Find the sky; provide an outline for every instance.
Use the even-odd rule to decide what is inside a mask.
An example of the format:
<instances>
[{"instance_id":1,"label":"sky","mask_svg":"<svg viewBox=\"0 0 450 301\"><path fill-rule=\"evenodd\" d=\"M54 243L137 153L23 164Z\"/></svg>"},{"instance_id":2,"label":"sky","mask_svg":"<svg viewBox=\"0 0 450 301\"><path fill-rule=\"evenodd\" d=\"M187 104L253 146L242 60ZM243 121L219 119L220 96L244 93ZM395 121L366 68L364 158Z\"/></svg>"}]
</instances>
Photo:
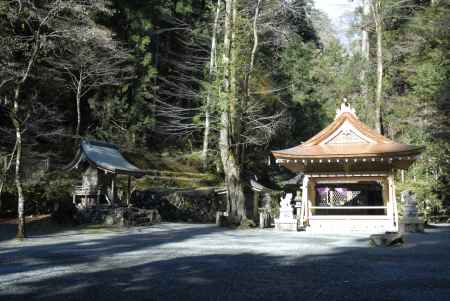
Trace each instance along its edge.
<instances>
[{"instance_id":1,"label":"sky","mask_svg":"<svg viewBox=\"0 0 450 301\"><path fill-rule=\"evenodd\" d=\"M346 32L349 27L349 20L343 17L354 9L359 1L360 0L314 0L315 4L315 7L323 11L328 14L332 21L335 26L336 32L340 41L344 44L349 44L346 36Z\"/></svg>"}]
</instances>

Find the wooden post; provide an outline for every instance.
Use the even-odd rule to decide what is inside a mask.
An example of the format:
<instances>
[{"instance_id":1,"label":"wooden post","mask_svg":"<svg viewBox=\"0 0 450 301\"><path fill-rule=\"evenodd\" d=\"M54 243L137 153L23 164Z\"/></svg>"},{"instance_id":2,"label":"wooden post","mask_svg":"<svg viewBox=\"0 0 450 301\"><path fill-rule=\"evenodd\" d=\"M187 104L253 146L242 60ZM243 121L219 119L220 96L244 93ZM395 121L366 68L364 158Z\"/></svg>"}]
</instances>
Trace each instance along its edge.
<instances>
[{"instance_id":1,"label":"wooden post","mask_svg":"<svg viewBox=\"0 0 450 301\"><path fill-rule=\"evenodd\" d=\"M257 223L259 218L259 212L258 214L259 204L259 197L260 195L258 191L254 191L253 196L253 219L255 223Z\"/></svg>"},{"instance_id":2,"label":"wooden post","mask_svg":"<svg viewBox=\"0 0 450 301\"><path fill-rule=\"evenodd\" d=\"M100 204L101 191L97 185L96 203L97 205Z\"/></svg>"},{"instance_id":3,"label":"wooden post","mask_svg":"<svg viewBox=\"0 0 450 301\"><path fill-rule=\"evenodd\" d=\"M304 220L305 210L306 204L302 199L302 202L300 210L300 227L303 227L304 225Z\"/></svg>"},{"instance_id":4,"label":"wooden post","mask_svg":"<svg viewBox=\"0 0 450 301\"><path fill-rule=\"evenodd\" d=\"M383 196L383 205L387 206L386 207L386 215L389 217L393 214L391 204L391 189L390 187L391 183L389 177L385 177L382 182Z\"/></svg>"},{"instance_id":5,"label":"wooden post","mask_svg":"<svg viewBox=\"0 0 450 301\"><path fill-rule=\"evenodd\" d=\"M395 231L399 232L399 220L397 204L396 195L395 179L393 178L392 182L393 186L392 188L393 200L394 217L395 227Z\"/></svg>"},{"instance_id":6,"label":"wooden post","mask_svg":"<svg viewBox=\"0 0 450 301\"><path fill-rule=\"evenodd\" d=\"M401 183L404 183L405 179L405 170L402 169L401 172Z\"/></svg>"},{"instance_id":7,"label":"wooden post","mask_svg":"<svg viewBox=\"0 0 450 301\"><path fill-rule=\"evenodd\" d=\"M116 182L115 184L116 180L116 174L112 174L111 187L111 201L113 205L115 202Z\"/></svg>"},{"instance_id":8,"label":"wooden post","mask_svg":"<svg viewBox=\"0 0 450 301\"><path fill-rule=\"evenodd\" d=\"M312 210L311 212L312 203L309 199L307 202L306 218L307 224L309 224L310 217L312 216Z\"/></svg>"},{"instance_id":9,"label":"wooden post","mask_svg":"<svg viewBox=\"0 0 450 301\"><path fill-rule=\"evenodd\" d=\"M310 177L308 180L307 190L308 190L307 204L306 219L308 225L309 225L309 221L311 216L312 216L312 211L311 207L313 206L313 202L315 199L315 183ZM311 191L310 189L311 187Z\"/></svg>"},{"instance_id":10,"label":"wooden post","mask_svg":"<svg viewBox=\"0 0 450 301\"><path fill-rule=\"evenodd\" d=\"M398 231L398 214L396 198L395 193L395 182L393 174L388 175L389 191L389 201L388 212L392 220L392 224L394 227L395 231Z\"/></svg>"},{"instance_id":11,"label":"wooden post","mask_svg":"<svg viewBox=\"0 0 450 301\"><path fill-rule=\"evenodd\" d=\"M308 175L304 175L303 179L302 188L302 204L300 218L300 226L302 227L304 226L307 208L308 196L308 187L309 177Z\"/></svg>"},{"instance_id":12,"label":"wooden post","mask_svg":"<svg viewBox=\"0 0 450 301\"><path fill-rule=\"evenodd\" d=\"M89 190L89 188L83 187L84 199L84 206L85 208L90 207L91 207L89 203L90 203L89 200L88 196Z\"/></svg>"},{"instance_id":13,"label":"wooden post","mask_svg":"<svg viewBox=\"0 0 450 301\"><path fill-rule=\"evenodd\" d=\"M127 206L131 205L130 204L131 192L131 176L128 176L128 191L127 202Z\"/></svg>"},{"instance_id":14,"label":"wooden post","mask_svg":"<svg viewBox=\"0 0 450 301\"><path fill-rule=\"evenodd\" d=\"M387 178L388 180L388 200L387 209L387 213L392 225L394 225L395 221L394 220L393 203L392 194L392 176L390 173Z\"/></svg>"}]
</instances>

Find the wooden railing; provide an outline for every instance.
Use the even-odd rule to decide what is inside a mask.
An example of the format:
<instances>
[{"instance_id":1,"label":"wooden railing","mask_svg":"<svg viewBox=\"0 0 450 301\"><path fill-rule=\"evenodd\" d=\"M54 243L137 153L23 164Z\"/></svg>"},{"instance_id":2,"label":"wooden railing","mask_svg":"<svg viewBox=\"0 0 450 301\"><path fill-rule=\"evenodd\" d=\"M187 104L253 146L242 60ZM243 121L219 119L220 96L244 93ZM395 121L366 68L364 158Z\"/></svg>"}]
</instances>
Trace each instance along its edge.
<instances>
[{"instance_id":1,"label":"wooden railing","mask_svg":"<svg viewBox=\"0 0 450 301\"><path fill-rule=\"evenodd\" d=\"M79 185L81 186L75 186L74 189L74 195L79 196L96 196L98 193L102 191L102 187L100 186L85 186Z\"/></svg>"},{"instance_id":2,"label":"wooden railing","mask_svg":"<svg viewBox=\"0 0 450 301\"><path fill-rule=\"evenodd\" d=\"M98 202L103 190L101 186L86 186L81 185L77 186L74 186L73 195L73 204L77 206L78 207L87 208L95 206ZM78 196L78 200L77 202L77 198Z\"/></svg>"},{"instance_id":3,"label":"wooden railing","mask_svg":"<svg viewBox=\"0 0 450 301\"><path fill-rule=\"evenodd\" d=\"M389 210L388 206L334 206L330 207L324 206L308 206L311 214L310 218L319 217L324 218L328 216L333 218L338 215L347 216L357 216L355 215L364 216L381 216L385 217L389 214Z\"/></svg>"},{"instance_id":4,"label":"wooden railing","mask_svg":"<svg viewBox=\"0 0 450 301\"><path fill-rule=\"evenodd\" d=\"M385 206L337 206L333 207L317 206L311 206L308 208L313 209L319 209L323 210L336 209L340 210L339 209L343 210L350 209L386 209L389 207Z\"/></svg>"}]
</instances>

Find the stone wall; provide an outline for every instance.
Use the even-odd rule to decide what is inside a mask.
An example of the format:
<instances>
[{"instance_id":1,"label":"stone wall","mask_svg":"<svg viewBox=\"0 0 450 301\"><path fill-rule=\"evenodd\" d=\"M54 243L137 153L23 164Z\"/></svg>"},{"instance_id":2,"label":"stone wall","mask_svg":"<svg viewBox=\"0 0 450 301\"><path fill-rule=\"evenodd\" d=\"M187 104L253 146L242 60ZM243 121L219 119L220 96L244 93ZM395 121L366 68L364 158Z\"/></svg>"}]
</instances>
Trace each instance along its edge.
<instances>
[{"instance_id":1,"label":"stone wall","mask_svg":"<svg viewBox=\"0 0 450 301\"><path fill-rule=\"evenodd\" d=\"M75 222L82 224L103 224L110 225L131 226L152 225L160 222L162 220L157 209L143 209L132 207L119 207L115 208L109 207L95 207L93 208L79 209L74 216Z\"/></svg>"},{"instance_id":2,"label":"stone wall","mask_svg":"<svg viewBox=\"0 0 450 301\"><path fill-rule=\"evenodd\" d=\"M204 189L178 190L158 189L151 189L143 191L134 191L131 199L131 203L138 208L157 209L161 215L163 221L173 221L196 222L211 223L215 222L217 211L221 211L226 209L226 202L224 196L215 194L216 188L206 188Z\"/></svg>"}]
</instances>

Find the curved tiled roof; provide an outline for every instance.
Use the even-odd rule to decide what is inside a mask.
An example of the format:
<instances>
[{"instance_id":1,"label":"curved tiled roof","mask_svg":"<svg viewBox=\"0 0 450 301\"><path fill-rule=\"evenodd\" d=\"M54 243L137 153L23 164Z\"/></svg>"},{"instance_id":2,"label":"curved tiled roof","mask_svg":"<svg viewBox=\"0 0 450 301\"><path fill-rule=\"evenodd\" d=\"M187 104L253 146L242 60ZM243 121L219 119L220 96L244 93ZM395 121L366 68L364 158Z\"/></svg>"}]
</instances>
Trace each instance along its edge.
<instances>
[{"instance_id":1,"label":"curved tiled roof","mask_svg":"<svg viewBox=\"0 0 450 301\"><path fill-rule=\"evenodd\" d=\"M302 144L302 145L309 146L316 145L320 143L333 134L337 130L347 121L363 134L369 138L373 139L376 143L394 143L393 141L387 138L370 128L362 122L353 114L348 112L344 112L338 116L333 122L317 134Z\"/></svg>"},{"instance_id":2,"label":"curved tiled roof","mask_svg":"<svg viewBox=\"0 0 450 301\"><path fill-rule=\"evenodd\" d=\"M325 158L330 157L334 158L341 157L368 157L396 155L406 156L411 155L411 156L419 154L424 149L420 147L396 143L395 143L373 144L351 144L329 145L320 145L304 146L303 144L295 147L278 151L272 151L275 157L292 158Z\"/></svg>"},{"instance_id":3,"label":"curved tiled roof","mask_svg":"<svg viewBox=\"0 0 450 301\"><path fill-rule=\"evenodd\" d=\"M145 172L134 165L125 159L116 145L100 141L88 140L82 140L76 158L71 162L67 168L68 169L76 168L80 162L86 161L100 169L113 173L120 174L126 174L138 177L143 176Z\"/></svg>"},{"instance_id":4,"label":"curved tiled roof","mask_svg":"<svg viewBox=\"0 0 450 301\"><path fill-rule=\"evenodd\" d=\"M423 151L423 147L397 143L379 134L359 120L353 112L346 111L339 113L333 122L317 134L305 142L297 146L271 152L277 158L295 159L302 158L318 158L373 157L398 156L414 156L419 154ZM341 143L331 143L330 141L339 134L343 127L348 127L357 140Z\"/></svg>"}]
</instances>

